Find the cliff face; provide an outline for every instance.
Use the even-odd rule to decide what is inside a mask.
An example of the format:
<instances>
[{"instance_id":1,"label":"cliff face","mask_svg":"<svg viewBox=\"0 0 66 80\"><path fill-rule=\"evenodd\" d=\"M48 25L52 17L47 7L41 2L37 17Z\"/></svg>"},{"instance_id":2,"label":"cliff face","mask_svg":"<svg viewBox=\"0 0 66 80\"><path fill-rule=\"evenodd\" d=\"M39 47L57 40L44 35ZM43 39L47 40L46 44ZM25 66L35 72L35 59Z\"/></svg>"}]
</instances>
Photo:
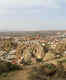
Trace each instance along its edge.
<instances>
[{"instance_id":1,"label":"cliff face","mask_svg":"<svg viewBox=\"0 0 66 80\"><path fill-rule=\"evenodd\" d=\"M42 59L44 57L44 53L43 48L39 42L31 42L29 43L25 44L27 43L22 44L17 47L17 52L16 53L18 61L20 59L24 59L25 63L26 62L33 59Z\"/></svg>"}]
</instances>

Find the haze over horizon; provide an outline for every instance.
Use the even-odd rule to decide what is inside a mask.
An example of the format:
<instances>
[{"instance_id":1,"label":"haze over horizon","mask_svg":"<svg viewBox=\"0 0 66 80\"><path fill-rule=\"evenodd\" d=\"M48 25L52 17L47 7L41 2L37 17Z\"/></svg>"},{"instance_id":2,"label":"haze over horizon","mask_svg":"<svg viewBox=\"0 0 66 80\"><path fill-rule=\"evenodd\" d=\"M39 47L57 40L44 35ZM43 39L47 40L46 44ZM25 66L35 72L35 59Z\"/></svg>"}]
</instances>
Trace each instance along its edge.
<instances>
[{"instance_id":1,"label":"haze over horizon","mask_svg":"<svg viewBox=\"0 0 66 80\"><path fill-rule=\"evenodd\" d=\"M28 30L26 31L33 30L31 31L36 30L66 30L66 0L1 0L0 3L0 31L21 31Z\"/></svg>"}]
</instances>

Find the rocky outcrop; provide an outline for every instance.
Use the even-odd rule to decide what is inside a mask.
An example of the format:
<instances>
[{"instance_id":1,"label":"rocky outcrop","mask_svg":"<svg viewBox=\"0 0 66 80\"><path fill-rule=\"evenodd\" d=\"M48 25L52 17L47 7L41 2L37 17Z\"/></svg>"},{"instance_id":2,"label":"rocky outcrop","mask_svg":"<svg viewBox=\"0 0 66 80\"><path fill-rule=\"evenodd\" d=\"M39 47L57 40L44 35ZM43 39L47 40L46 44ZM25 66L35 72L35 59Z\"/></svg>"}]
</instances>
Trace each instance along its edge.
<instances>
[{"instance_id":1,"label":"rocky outcrop","mask_svg":"<svg viewBox=\"0 0 66 80\"><path fill-rule=\"evenodd\" d=\"M52 60L55 59L56 55L55 57L55 54L50 51L47 53L46 54L43 60L46 61Z\"/></svg>"},{"instance_id":2,"label":"rocky outcrop","mask_svg":"<svg viewBox=\"0 0 66 80\"><path fill-rule=\"evenodd\" d=\"M25 62L32 60L32 58L36 58L34 60L38 59L42 59L44 57L44 53L43 48L39 42L35 42L35 40L33 43L33 41L29 43L25 43L18 46L16 56L17 54L17 58L19 61L20 57L22 60L23 58Z\"/></svg>"}]
</instances>

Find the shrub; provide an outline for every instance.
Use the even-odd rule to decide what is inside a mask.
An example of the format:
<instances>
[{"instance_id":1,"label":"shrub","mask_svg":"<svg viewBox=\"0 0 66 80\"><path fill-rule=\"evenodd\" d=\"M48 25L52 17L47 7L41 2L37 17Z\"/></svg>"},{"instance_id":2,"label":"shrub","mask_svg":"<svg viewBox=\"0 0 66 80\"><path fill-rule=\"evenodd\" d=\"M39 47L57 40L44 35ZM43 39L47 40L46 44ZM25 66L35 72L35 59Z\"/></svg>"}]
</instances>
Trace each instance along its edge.
<instances>
[{"instance_id":1,"label":"shrub","mask_svg":"<svg viewBox=\"0 0 66 80\"><path fill-rule=\"evenodd\" d=\"M0 63L0 74L2 74L4 72L8 72L9 70L9 69L6 63Z\"/></svg>"},{"instance_id":2,"label":"shrub","mask_svg":"<svg viewBox=\"0 0 66 80\"><path fill-rule=\"evenodd\" d=\"M42 62L43 59L42 58L40 59L36 59L37 62Z\"/></svg>"},{"instance_id":3,"label":"shrub","mask_svg":"<svg viewBox=\"0 0 66 80\"><path fill-rule=\"evenodd\" d=\"M66 59L65 58L62 62L66 63Z\"/></svg>"},{"instance_id":4,"label":"shrub","mask_svg":"<svg viewBox=\"0 0 66 80\"><path fill-rule=\"evenodd\" d=\"M21 67L16 64L12 64L8 62L0 62L0 74L4 73L8 73L8 72L17 70L22 69Z\"/></svg>"}]
</instances>

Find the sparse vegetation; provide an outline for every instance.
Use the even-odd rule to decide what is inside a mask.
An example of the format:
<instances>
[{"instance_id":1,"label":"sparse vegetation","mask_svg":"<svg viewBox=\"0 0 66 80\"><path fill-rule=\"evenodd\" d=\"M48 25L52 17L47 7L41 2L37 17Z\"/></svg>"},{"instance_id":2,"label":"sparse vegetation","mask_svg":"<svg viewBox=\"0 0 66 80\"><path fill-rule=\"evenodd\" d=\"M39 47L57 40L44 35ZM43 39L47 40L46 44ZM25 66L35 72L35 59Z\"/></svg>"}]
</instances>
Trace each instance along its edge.
<instances>
[{"instance_id":1,"label":"sparse vegetation","mask_svg":"<svg viewBox=\"0 0 66 80\"><path fill-rule=\"evenodd\" d=\"M15 64L12 64L8 62L0 62L0 74L4 74L5 72L5 74L9 72L22 69L21 67Z\"/></svg>"},{"instance_id":2,"label":"sparse vegetation","mask_svg":"<svg viewBox=\"0 0 66 80\"><path fill-rule=\"evenodd\" d=\"M65 80L65 79L61 77L64 75L60 74L64 71L62 70L64 69L60 68L57 67L57 68L52 64L44 64L46 65L41 65L37 67L37 66L33 68L32 69L31 73L30 74L29 80L55 80L53 79L57 80L61 79L59 80ZM61 72L59 72L60 70L61 69ZM50 72L48 71L51 70ZM61 75L60 77L58 76ZM61 65L60 64L60 66L61 66Z\"/></svg>"}]
</instances>

